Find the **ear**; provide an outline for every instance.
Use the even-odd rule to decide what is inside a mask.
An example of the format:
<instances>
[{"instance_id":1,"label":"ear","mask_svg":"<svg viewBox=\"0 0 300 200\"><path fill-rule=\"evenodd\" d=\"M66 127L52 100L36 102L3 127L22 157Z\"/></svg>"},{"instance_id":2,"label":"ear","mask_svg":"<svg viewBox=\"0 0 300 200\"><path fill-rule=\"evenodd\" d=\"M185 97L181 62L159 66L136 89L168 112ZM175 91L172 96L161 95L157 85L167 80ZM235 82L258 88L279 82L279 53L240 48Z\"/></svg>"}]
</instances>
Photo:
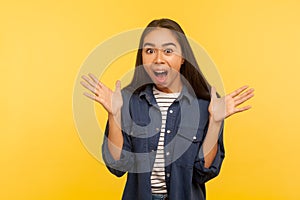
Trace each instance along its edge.
<instances>
[{"instance_id":1,"label":"ear","mask_svg":"<svg viewBox=\"0 0 300 200\"><path fill-rule=\"evenodd\" d=\"M181 64L184 64L185 61L186 60L182 58L182 60Z\"/></svg>"}]
</instances>

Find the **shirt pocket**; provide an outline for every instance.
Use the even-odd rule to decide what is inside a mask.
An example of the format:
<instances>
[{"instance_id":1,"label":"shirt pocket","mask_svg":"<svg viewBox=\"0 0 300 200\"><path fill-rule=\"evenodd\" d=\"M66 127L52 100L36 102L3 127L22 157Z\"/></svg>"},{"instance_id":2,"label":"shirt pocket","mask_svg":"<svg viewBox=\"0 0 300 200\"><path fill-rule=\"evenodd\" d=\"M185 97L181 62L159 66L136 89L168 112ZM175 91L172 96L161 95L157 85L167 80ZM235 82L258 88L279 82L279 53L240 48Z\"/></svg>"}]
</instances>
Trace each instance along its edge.
<instances>
[{"instance_id":1,"label":"shirt pocket","mask_svg":"<svg viewBox=\"0 0 300 200\"><path fill-rule=\"evenodd\" d=\"M177 165L191 168L192 167L193 167L201 146L202 144L203 128L197 128L199 129L183 127L179 128L176 136L176 141L174 149L174 157L178 157L175 162Z\"/></svg>"},{"instance_id":2,"label":"shirt pocket","mask_svg":"<svg viewBox=\"0 0 300 200\"><path fill-rule=\"evenodd\" d=\"M151 167L149 159L148 144L148 139L149 141L148 134L148 129L150 129L146 126L140 126L136 124L135 123L132 127L130 134L131 136L132 148L132 152L134 156L134 163L133 172L138 173L142 173L151 171Z\"/></svg>"},{"instance_id":3,"label":"shirt pocket","mask_svg":"<svg viewBox=\"0 0 300 200\"><path fill-rule=\"evenodd\" d=\"M148 131L148 130L147 126L142 126L135 124L133 124L130 134L132 143L133 151L133 152L138 153L145 153L147 149Z\"/></svg>"}]
</instances>

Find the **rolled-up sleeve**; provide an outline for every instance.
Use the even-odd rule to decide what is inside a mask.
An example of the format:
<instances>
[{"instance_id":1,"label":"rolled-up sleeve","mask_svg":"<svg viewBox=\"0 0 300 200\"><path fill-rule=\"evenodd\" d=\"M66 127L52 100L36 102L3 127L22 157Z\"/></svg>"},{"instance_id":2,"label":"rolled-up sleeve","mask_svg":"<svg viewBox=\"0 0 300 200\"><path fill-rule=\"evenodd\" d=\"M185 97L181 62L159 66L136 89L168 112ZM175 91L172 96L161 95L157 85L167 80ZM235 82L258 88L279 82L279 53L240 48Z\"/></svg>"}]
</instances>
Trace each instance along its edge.
<instances>
[{"instance_id":1,"label":"rolled-up sleeve","mask_svg":"<svg viewBox=\"0 0 300 200\"><path fill-rule=\"evenodd\" d=\"M120 158L119 160L115 160L112 156L108 148L108 142L109 124L107 123L106 127L105 134L102 146L102 156L105 163L110 172L119 177L121 176L131 169L133 162L134 158L131 149L131 142L130 138L125 131L122 131L122 133L124 141L122 149Z\"/></svg>"},{"instance_id":2,"label":"rolled-up sleeve","mask_svg":"<svg viewBox=\"0 0 300 200\"><path fill-rule=\"evenodd\" d=\"M220 171L222 163L225 157L225 151L223 141L223 135L224 123L222 123L222 125L220 129L218 141L218 149L215 157L213 162L209 168L206 168L204 164L205 164L205 162L203 154L203 149L201 148L197 158L195 162L194 167L193 180L199 183L200 184L202 184L210 180L218 175Z\"/></svg>"},{"instance_id":3,"label":"rolled-up sleeve","mask_svg":"<svg viewBox=\"0 0 300 200\"><path fill-rule=\"evenodd\" d=\"M123 143L120 159L119 160L115 160L112 156L108 148L109 121L108 123L107 121L102 147L102 156L105 163L110 172L119 177L123 175L128 171L130 171L133 165L134 161L134 156L132 152L132 144L130 135L127 134L131 132L131 123L132 125L131 117L129 109L129 100L131 95L132 94L125 91L126 90L122 90L123 103L121 119L122 127L122 133L124 142Z\"/></svg>"}]
</instances>

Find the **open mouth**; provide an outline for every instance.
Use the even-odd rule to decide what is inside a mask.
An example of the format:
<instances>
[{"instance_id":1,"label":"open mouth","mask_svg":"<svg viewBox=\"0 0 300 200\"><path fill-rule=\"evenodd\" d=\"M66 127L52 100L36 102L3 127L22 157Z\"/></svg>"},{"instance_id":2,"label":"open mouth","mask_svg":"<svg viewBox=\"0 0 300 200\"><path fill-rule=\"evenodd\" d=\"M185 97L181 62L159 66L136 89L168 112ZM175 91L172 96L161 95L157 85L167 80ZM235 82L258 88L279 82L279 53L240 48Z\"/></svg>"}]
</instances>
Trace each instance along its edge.
<instances>
[{"instance_id":1,"label":"open mouth","mask_svg":"<svg viewBox=\"0 0 300 200\"><path fill-rule=\"evenodd\" d=\"M166 71L154 71L155 76L159 77L162 76L167 76L168 72Z\"/></svg>"},{"instance_id":2,"label":"open mouth","mask_svg":"<svg viewBox=\"0 0 300 200\"><path fill-rule=\"evenodd\" d=\"M158 83L161 84L165 83L167 79L168 71L166 70L155 70L157 71L153 71L153 72L155 76L156 81L154 81Z\"/></svg>"}]
</instances>

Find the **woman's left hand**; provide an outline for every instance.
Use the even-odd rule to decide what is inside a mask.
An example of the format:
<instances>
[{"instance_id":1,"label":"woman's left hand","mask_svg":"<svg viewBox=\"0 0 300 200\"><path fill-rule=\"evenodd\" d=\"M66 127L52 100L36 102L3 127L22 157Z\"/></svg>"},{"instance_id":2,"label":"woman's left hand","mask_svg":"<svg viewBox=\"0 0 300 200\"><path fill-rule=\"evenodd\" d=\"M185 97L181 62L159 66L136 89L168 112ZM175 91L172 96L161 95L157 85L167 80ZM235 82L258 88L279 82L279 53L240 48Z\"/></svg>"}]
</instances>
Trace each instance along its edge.
<instances>
[{"instance_id":1,"label":"woman's left hand","mask_svg":"<svg viewBox=\"0 0 300 200\"><path fill-rule=\"evenodd\" d=\"M254 88L248 89L247 90L248 86L243 86L231 93L221 98L217 98L216 90L213 86L211 89L211 101L208 109L211 117L215 122L219 122L232 115L236 113L245 111L251 108L251 106L249 105L240 108L236 107L245 102L254 96Z\"/></svg>"}]
</instances>

